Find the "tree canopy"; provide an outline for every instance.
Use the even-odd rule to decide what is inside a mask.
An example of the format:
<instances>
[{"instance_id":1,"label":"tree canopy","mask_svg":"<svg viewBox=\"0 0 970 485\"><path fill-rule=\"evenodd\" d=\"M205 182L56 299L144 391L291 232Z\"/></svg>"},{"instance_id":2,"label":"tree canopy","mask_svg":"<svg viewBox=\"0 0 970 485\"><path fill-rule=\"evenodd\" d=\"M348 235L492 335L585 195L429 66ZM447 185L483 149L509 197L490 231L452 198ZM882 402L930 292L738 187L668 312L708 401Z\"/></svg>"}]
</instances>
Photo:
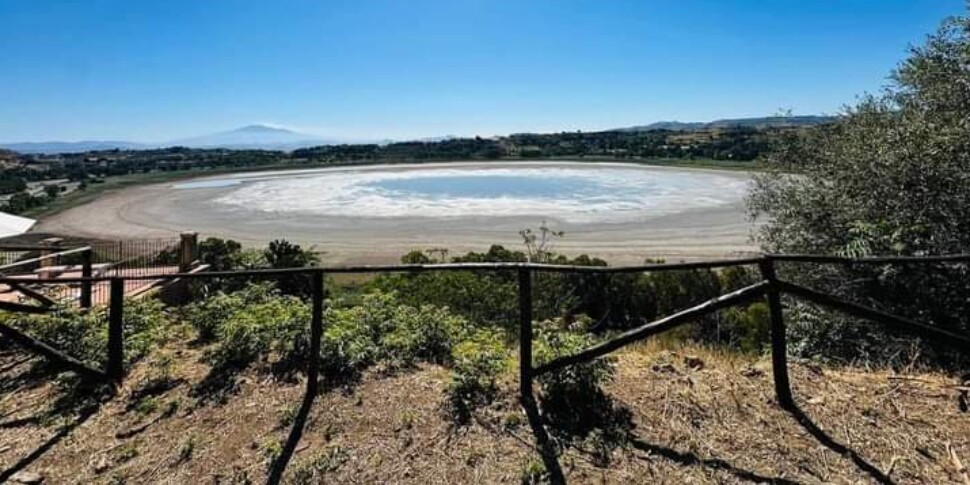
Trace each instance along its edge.
<instances>
[{"instance_id":1,"label":"tree canopy","mask_svg":"<svg viewBox=\"0 0 970 485\"><path fill-rule=\"evenodd\" d=\"M767 172L757 176L748 200L753 217L764 221L756 236L767 251L849 255L920 255L970 253L970 17L949 18L923 45L911 47L907 58L894 71L884 92L864 96L835 122L809 131L787 133L766 158ZM802 265L785 269L787 276L887 311L961 332L970 330L970 270L966 264L949 265L888 265L864 268ZM913 338L797 304L792 312L794 341L807 353L847 359L907 359L906 353L948 355L943 348L915 345Z\"/></svg>"},{"instance_id":2,"label":"tree canopy","mask_svg":"<svg viewBox=\"0 0 970 485\"><path fill-rule=\"evenodd\" d=\"M849 107L836 122L806 131L788 133L765 159L770 171L757 177L748 202L754 217L767 219L757 236L766 249L774 251L852 254L936 254L970 252L970 71L970 17L949 18L923 45L910 48L910 54L891 75L889 85L882 94L864 96L856 106Z\"/></svg>"}]
</instances>

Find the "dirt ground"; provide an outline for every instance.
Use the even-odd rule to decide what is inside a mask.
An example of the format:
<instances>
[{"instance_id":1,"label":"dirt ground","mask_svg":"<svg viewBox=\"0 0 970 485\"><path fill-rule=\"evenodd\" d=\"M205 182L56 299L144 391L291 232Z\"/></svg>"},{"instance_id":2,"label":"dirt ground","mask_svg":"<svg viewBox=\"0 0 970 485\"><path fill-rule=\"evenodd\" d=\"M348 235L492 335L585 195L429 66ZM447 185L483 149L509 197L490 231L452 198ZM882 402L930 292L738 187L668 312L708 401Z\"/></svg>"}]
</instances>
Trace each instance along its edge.
<instances>
[{"instance_id":1,"label":"dirt ground","mask_svg":"<svg viewBox=\"0 0 970 485\"><path fill-rule=\"evenodd\" d=\"M514 377L503 383L504 395L493 406L479 411L469 426L455 428L442 412L448 370L430 366L399 373L369 372L355 386L327 390L316 397L305 423L297 423L304 382L284 382L250 371L227 381L213 380L201 358L203 350L176 344L137 364L118 393L94 408L66 394L56 378L34 372L38 358L6 347L0 357L0 479L43 479L45 483L264 483L270 466L294 424L306 424L283 480L292 483L518 483L529 477L543 478L547 469L536 451L536 435L514 397ZM792 363L791 374L800 411L789 414L774 402L769 361L695 348L662 349L646 345L619 353L616 378L606 389L617 409L625 410L632 424L624 441L606 446L595 440L564 440L549 430L561 451L554 462L570 483L965 483L969 479L958 463L970 464L970 414L960 408L960 384L953 376L916 371L904 374L851 368L825 368L807 363Z\"/></svg>"}]
</instances>

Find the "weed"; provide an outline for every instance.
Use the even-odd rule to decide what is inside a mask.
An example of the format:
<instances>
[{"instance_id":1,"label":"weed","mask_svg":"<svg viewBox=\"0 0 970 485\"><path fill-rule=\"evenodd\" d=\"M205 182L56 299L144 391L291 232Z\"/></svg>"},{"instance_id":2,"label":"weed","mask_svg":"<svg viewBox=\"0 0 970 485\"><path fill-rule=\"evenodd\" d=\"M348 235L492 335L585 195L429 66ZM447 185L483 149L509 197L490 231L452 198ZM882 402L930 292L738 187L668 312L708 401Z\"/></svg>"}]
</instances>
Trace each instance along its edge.
<instances>
[{"instance_id":1,"label":"weed","mask_svg":"<svg viewBox=\"0 0 970 485\"><path fill-rule=\"evenodd\" d=\"M409 410L405 410L400 417L400 423L397 430L408 430L412 429L415 420L415 416L413 412Z\"/></svg>"},{"instance_id":2,"label":"weed","mask_svg":"<svg viewBox=\"0 0 970 485\"><path fill-rule=\"evenodd\" d=\"M279 295L271 284L249 284L241 289L230 293L219 292L214 295L199 302L186 306L183 310L187 323L197 330L199 340L206 342L214 340L217 336L220 328L236 313L243 310L248 306L265 302Z\"/></svg>"},{"instance_id":3,"label":"weed","mask_svg":"<svg viewBox=\"0 0 970 485\"><path fill-rule=\"evenodd\" d=\"M524 485L533 485L537 484L548 483L549 479L549 475L543 462L540 458L533 457L523 465L520 474L521 483Z\"/></svg>"},{"instance_id":4,"label":"weed","mask_svg":"<svg viewBox=\"0 0 970 485\"><path fill-rule=\"evenodd\" d=\"M291 475L290 482L298 485L320 483L322 479L323 475L336 471L349 459L349 454L347 450L340 446L331 446L319 455L300 462L294 465Z\"/></svg>"},{"instance_id":5,"label":"weed","mask_svg":"<svg viewBox=\"0 0 970 485\"><path fill-rule=\"evenodd\" d=\"M9 314L6 323L26 331L31 335L72 356L97 367L102 367L107 357L107 314L105 309L87 311L71 308L64 308L47 314ZM139 360L158 345L165 338L168 327L168 320L159 301L150 299L126 301L123 322L125 356L126 364L130 364Z\"/></svg>"},{"instance_id":6,"label":"weed","mask_svg":"<svg viewBox=\"0 0 970 485\"><path fill-rule=\"evenodd\" d=\"M278 424L279 428L284 428L288 427L293 424L297 415L299 411L299 406L293 404L285 407L281 413Z\"/></svg>"},{"instance_id":7,"label":"weed","mask_svg":"<svg viewBox=\"0 0 970 485\"><path fill-rule=\"evenodd\" d=\"M159 409L159 402L158 398L154 397L147 397L141 399L137 401L134 407L134 411L141 416L146 416L152 414Z\"/></svg>"},{"instance_id":8,"label":"weed","mask_svg":"<svg viewBox=\"0 0 970 485\"><path fill-rule=\"evenodd\" d=\"M505 428L509 430L513 430L523 425L523 415L519 412L510 412L505 415L504 420L504 424Z\"/></svg>"},{"instance_id":9,"label":"weed","mask_svg":"<svg viewBox=\"0 0 970 485\"><path fill-rule=\"evenodd\" d=\"M118 463L124 463L131 460L139 455L139 451L134 443L128 443L118 449L117 460Z\"/></svg>"},{"instance_id":10,"label":"weed","mask_svg":"<svg viewBox=\"0 0 970 485\"><path fill-rule=\"evenodd\" d=\"M262 455L267 459L269 463L273 463L281 454L283 449L282 443L278 440L271 439L266 441L260 446Z\"/></svg>"},{"instance_id":11,"label":"weed","mask_svg":"<svg viewBox=\"0 0 970 485\"><path fill-rule=\"evenodd\" d=\"M183 442L180 448L178 457L177 464L180 464L191 460L197 445L196 437L193 435L188 438L185 442Z\"/></svg>"}]
</instances>

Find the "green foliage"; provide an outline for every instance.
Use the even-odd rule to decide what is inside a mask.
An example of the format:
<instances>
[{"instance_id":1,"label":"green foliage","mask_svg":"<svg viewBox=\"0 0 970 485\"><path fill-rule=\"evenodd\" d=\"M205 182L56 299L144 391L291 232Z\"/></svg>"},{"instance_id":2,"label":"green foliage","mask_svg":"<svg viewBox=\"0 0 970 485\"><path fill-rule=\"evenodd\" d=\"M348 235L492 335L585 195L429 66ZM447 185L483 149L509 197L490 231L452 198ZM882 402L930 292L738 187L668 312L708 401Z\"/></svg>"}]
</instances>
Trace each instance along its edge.
<instances>
[{"instance_id":1,"label":"green foliage","mask_svg":"<svg viewBox=\"0 0 970 485\"><path fill-rule=\"evenodd\" d=\"M273 240L263 252L263 256L269 268L277 269L310 267L318 262L318 256L310 250L305 250L299 245L291 243L285 240ZM310 293L311 283L309 274L295 274L275 278L278 288L285 294L307 297Z\"/></svg>"},{"instance_id":2,"label":"green foliage","mask_svg":"<svg viewBox=\"0 0 970 485\"><path fill-rule=\"evenodd\" d=\"M322 483L324 475L338 470L349 458L349 454L347 450L340 446L330 446L324 452L294 464L293 468L289 475L287 482L296 485L305 485Z\"/></svg>"},{"instance_id":3,"label":"green foliage","mask_svg":"<svg viewBox=\"0 0 970 485\"><path fill-rule=\"evenodd\" d=\"M446 364L450 359L452 346L465 333L468 326L465 320L452 314L448 309L426 305L417 308L400 305L395 307L392 317L394 326L381 337L380 344L388 360L402 366L410 365L418 360L439 364Z\"/></svg>"},{"instance_id":4,"label":"green foliage","mask_svg":"<svg viewBox=\"0 0 970 485\"><path fill-rule=\"evenodd\" d=\"M769 309L766 303L760 302L744 307L734 307L724 311L722 323L718 330L720 341L743 352L752 353L759 353L765 350L770 339L770 333L771 323Z\"/></svg>"},{"instance_id":5,"label":"green foliage","mask_svg":"<svg viewBox=\"0 0 970 485\"><path fill-rule=\"evenodd\" d=\"M257 360L265 360L272 355L276 356L281 370L288 370L293 368L305 357L308 346L307 330L310 319L310 309L304 302L292 297L278 297L264 302L251 304L233 313L216 331L218 344L209 354L210 359L216 367L232 368L242 368Z\"/></svg>"},{"instance_id":6,"label":"green foliage","mask_svg":"<svg viewBox=\"0 0 970 485\"><path fill-rule=\"evenodd\" d=\"M590 329L597 333L634 327L690 307L755 282L758 278L749 268L737 267L718 272L711 270L670 271L635 274L537 273L533 274L533 313L538 320L586 316L596 323ZM375 286L385 291L394 291L408 304L415 306L429 303L447 308L482 327L504 328L511 337L517 328L518 280L514 273L429 272L378 277ZM552 252L551 241L563 235L541 225L538 231L521 231L528 251L512 251L494 244L486 253L473 252L450 258L445 250L414 251L404 256L402 262L409 264L540 261L555 264L587 266L606 266L606 261L585 255L569 258ZM767 340L759 319L731 313L726 319L713 315L702 318L672 334L676 338L684 338L753 350L759 348ZM648 259L648 263L662 263Z\"/></svg>"},{"instance_id":7,"label":"green foliage","mask_svg":"<svg viewBox=\"0 0 970 485\"><path fill-rule=\"evenodd\" d=\"M34 208L42 206L52 199L46 196L35 196L25 191L14 193L7 202L0 207L3 212L18 214L22 213Z\"/></svg>"},{"instance_id":8,"label":"green foliage","mask_svg":"<svg viewBox=\"0 0 970 485\"><path fill-rule=\"evenodd\" d=\"M271 464L277 460L282 453L283 449L283 444L280 440L274 439L267 439L260 447L261 453L267 461Z\"/></svg>"},{"instance_id":9,"label":"green foliage","mask_svg":"<svg viewBox=\"0 0 970 485\"><path fill-rule=\"evenodd\" d=\"M765 220L757 237L765 249L776 252L864 255L926 255L970 252L970 137L970 124L966 123L970 105L970 17L961 17L948 20L921 46L911 47L909 57L898 66L887 89L879 95L865 96L831 125L781 139L765 162L771 170L757 177L748 202L753 214ZM964 334L970 327L970 270L966 266L844 267L802 265L782 275L850 299ZM867 342L863 345L819 342L795 342L801 349L818 349L827 356L849 361L863 356L851 348L874 350L867 358L890 362L909 348L914 340L873 325L868 332L849 329L856 324L848 318L837 317L833 327L798 329L802 325L819 325L815 318L793 320L793 331L802 337L833 335L856 335ZM928 345L921 348L923 356L947 357L943 347ZM799 311L797 317L813 313Z\"/></svg>"},{"instance_id":10,"label":"green foliage","mask_svg":"<svg viewBox=\"0 0 970 485\"><path fill-rule=\"evenodd\" d=\"M179 464L190 461L193 456L197 446L197 441L196 436L192 435L180 446L179 453L177 461Z\"/></svg>"},{"instance_id":11,"label":"green foliage","mask_svg":"<svg viewBox=\"0 0 970 485\"><path fill-rule=\"evenodd\" d=\"M324 375L330 377L347 376L377 362L382 362L392 367L408 367L420 361L443 363L449 362L452 345L465 333L468 326L465 320L450 313L447 309L426 305L415 307L400 304L394 294L377 292L364 296L360 305L344 309L330 309L325 316L326 326L322 341L321 357Z\"/></svg>"},{"instance_id":12,"label":"green foliage","mask_svg":"<svg viewBox=\"0 0 970 485\"><path fill-rule=\"evenodd\" d=\"M264 256L270 268L297 268L311 265L317 261L316 255L312 252L307 250L303 250L300 245L291 243L285 240L275 240L270 242L267 248L264 252Z\"/></svg>"},{"instance_id":13,"label":"green foliage","mask_svg":"<svg viewBox=\"0 0 970 485\"><path fill-rule=\"evenodd\" d=\"M253 304L264 303L279 296L272 284L262 283L264 284L249 284L240 290L231 293L219 292L212 296L183 308L183 313L187 322L198 331L199 339L203 341L210 341L215 338L218 331L234 314Z\"/></svg>"},{"instance_id":14,"label":"green foliage","mask_svg":"<svg viewBox=\"0 0 970 485\"><path fill-rule=\"evenodd\" d=\"M544 374L537 378L542 390L541 398L546 415L561 428L573 432L584 433L599 420L594 417L603 411L605 397L600 386L614 376L613 358L605 357L581 364L573 365L561 370ZM536 365L541 365L556 358L574 354L591 346L598 340L587 332L589 321L582 319L571 324L567 324L561 320L540 322L534 326L534 357Z\"/></svg>"},{"instance_id":15,"label":"green foliage","mask_svg":"<svg viewBox=\"0 0 970 485\"><path fill-rule=\"evenodd\" d=\"M157 300L145 298L125 301L123 316L124 342L126 364L131 364L152 352L165 338L170 323L161 302Z\"/></svg>"},{"instance_id":16,"label":"green foliage","mask_svg":"<svg viewBox=\"0 0 970 485\"><path fill-rule=\"evenodd\" d=\"M383 275L376 279L375 287L384 292L394 292L403 303L417 307L428 304L447 308L471 321L487 326L495 326L513 329L517 310L517 289L515 275L507 273L437 272ZM451 258L451 262L486 262L525 261L525 253L509 251L495 244L485 253L469 253L464 256ZM445 262L445 252L427 254L412 252L401 259L406 264L425 264Z\"/></svg>"},{"instance_id":17,"label":"green foliage","mask_svg":"<svg viewBox=\"0 0 970 485\"><path fill-rule=\"evenodd\" d=\"M223 271L235 269L239 266L240 254L242 250L241 246L237 241L217 238L213 237L209 237L198 244L199 260L202 264L206 264L210 266L210 271Z\"/></svg>"},{"instance_id":18,"label":"green foliage","mask_svg":"<svg viewBox=\"0 0 970 485\"><path fill-rule=\"evenodd\" d=\"M509 351L499 331L482 329L471 333L467 338L456 344L452 350L452 376L446 392L447 398L447 412L456 423L465 424L470 420L472 409L490 403L496 394L496 381L509 367Z\"/></svg>"},{"instance_id":19,"label":"green foliage","mask_svg":"<svg viewBox=\"0 0 970 485\"><path fill-rule=\"evenodd\" d=\"M392 368L407 367L422 361L443 364L450 362L452 345L468 332L469 324L446 309L427 305L416 307L400 304L393 294L375 292L364 296L360 304L349 308L327 308L324 317L324 331L321 341L321 372L324 378L334 381L353 377L360 371L373 364L382 363ZM271 362L275 371L287 373L300 368L309 354L310 305L297 298L279 294L270 284L252 284L239 291L219 294L183 308L186 321L199 330L200 339L216 343L207 355L216 368L241 369L256 361Z\"/></svg>"},{"instance_id":20,"label":"green foliage","mask_svg":"<svg viewBox=\"0 0 970 485\"><path fill-rule=\"evenodd\" d=\"M552 431L564 439L579 440L600 467L608 464L612 449L626 442L633 422L630 411L614 402L602 389L602 385L611 380L615 373L613 357L602 357L592 361L569 366L564 369L544 374L536 378L541 387L540 400L544 416L551 426ZM534 327L534 355L535 365L541 365L556 358L575 354L595 344L598 340L588 332L589 319L580 319L568 324L561 320L541 322Z\"/></svg>"},{"instance_id":21,"label":"green foliage","mask_svg":"<svg viewBox=\"0 0 970 485\"><path fill-rule=\"evenodd\" d=\"M520 475L520 482L524 485L535 485L549 483L549 474L543 461L537 457L533 457L526 462L522 467Z\"/></svg>"},{"instance_id":22,"label":"green foliage","mask_svg":"<svg viewBox=\"0 0 970 485\"><path fill-rule=\"evenodd\" d=\"M107 358L107 311L103 309L84 311L71 308L65 308L49 314L29 314L11 313L7 315L6 323L18 328L60 350L78 359L97 367L102 367ZM161 303L153 299L134 299L125 301L122 325L124 336L125 360L127 365L139 360L162 342L165 338L169 325Z\"/></svg>"}]
</instances>

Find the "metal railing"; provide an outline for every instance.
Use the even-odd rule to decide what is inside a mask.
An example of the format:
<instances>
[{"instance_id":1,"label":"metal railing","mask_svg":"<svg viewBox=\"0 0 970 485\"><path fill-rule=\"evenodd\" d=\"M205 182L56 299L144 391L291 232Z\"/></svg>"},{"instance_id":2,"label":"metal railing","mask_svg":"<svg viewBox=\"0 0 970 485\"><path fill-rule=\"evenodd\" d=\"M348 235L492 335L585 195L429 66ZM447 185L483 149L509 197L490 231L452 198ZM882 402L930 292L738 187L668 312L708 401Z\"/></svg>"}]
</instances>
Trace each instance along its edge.
<instances>
[{"instance_id":1,"label":"metal railing","mask_svg":"<svg viewBox=\"0 0 970 485\"><path fill-rule=\"evenodd\" d=\"M98 241L79 246L46 245L0 246L0 254L8 258L0 261L0 275L16 281L7 282L9 289L29 299L40 301L46 307L62 302L75 302L81 309L109 303L108 276L153 278L161 274L178 272L180 268L178 259L179 239L168 239L123 241ZM0 301L0 308L15 309L18 303ZM39 286L48 288L46 293L32 289ZM62 275L80 274L81 279Z\"/></svg>"}]
</instances>

